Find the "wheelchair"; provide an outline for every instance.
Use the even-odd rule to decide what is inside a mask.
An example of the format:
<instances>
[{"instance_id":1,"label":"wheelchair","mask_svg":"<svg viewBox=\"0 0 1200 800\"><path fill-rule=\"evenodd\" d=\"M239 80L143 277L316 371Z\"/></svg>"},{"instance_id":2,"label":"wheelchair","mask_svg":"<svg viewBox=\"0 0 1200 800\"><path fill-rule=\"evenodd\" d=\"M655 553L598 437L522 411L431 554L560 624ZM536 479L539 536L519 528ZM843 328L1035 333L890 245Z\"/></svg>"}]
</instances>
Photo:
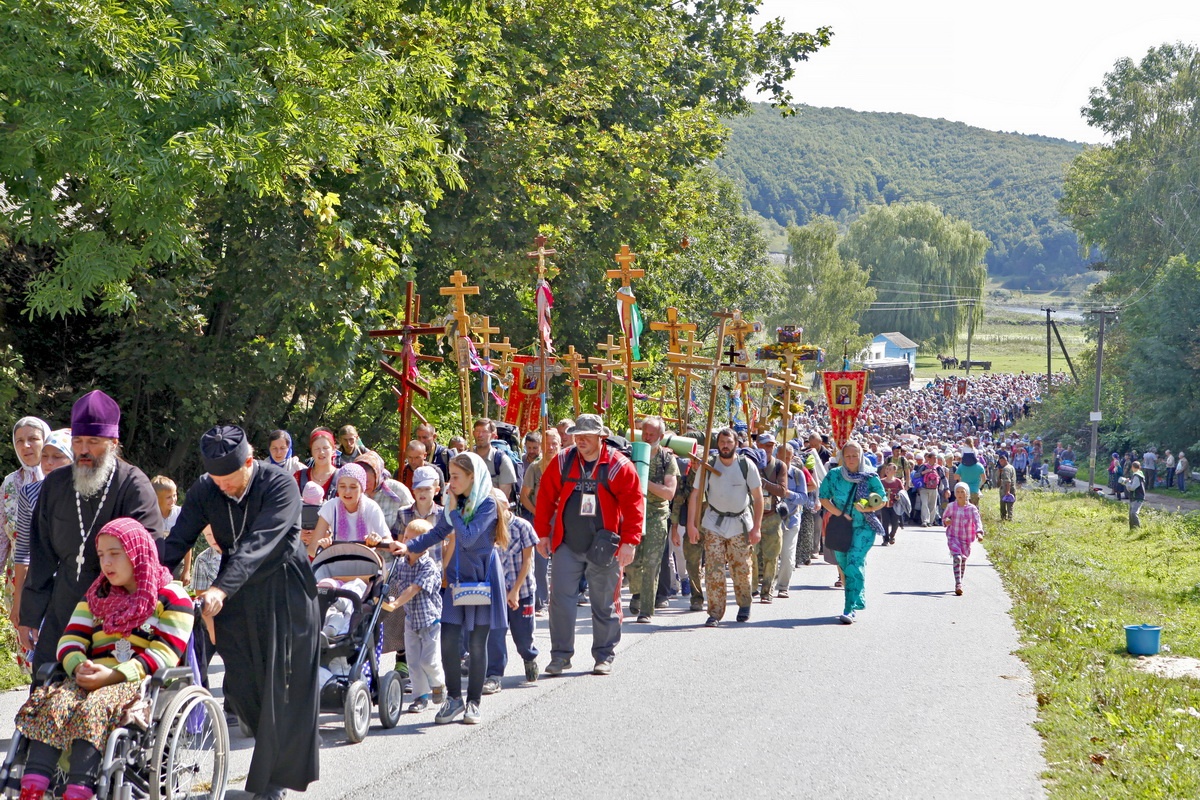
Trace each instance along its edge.
<instances>
[{"instance_id":1,"label":"wheelchair","mask_svg":"<svg viewBox=\"0 0 1200 800\"><path fill-rule=\"evenodd\" d=\"M149 713L112 731L105 745L96 792L97 800L222 800L226 793L229 764L229 734L222 706L207 690L193 682L193 669L188 666L160 669L142 683L143 706ZM16 731L0 771L0 790L5 798L18 798L29 740ZM51 685L67 679L60 663L42 665L38 672L36 685ZM48 790L59 798L66 779L61 769Z\"/></svg>"}]
</instances>

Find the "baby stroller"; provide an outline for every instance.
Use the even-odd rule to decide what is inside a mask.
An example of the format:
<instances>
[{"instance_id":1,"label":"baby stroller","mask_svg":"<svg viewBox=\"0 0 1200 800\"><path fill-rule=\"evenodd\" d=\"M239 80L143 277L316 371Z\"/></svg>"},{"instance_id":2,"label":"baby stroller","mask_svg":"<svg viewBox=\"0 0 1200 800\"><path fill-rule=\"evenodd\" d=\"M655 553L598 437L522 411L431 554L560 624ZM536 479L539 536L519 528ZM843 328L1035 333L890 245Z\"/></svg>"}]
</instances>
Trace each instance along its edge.
<instances>
[{"instance_id":1,"label":"baby stroller","mask_svg":"<svg viewBox=\"0 0 1200 800\"><path fill-rule=\"evenodd\" d=\"M342 713L348 739L353 743L361 742L368 735L372 702L378 706L382 728L389 729L398 725L402 709L404 686L402 676L393 670L380 674L379 659L382 647L380 617L384 595L391 575L375 550L359 543L343 542L333 544L318 553L311 565L318 583L332 579L341 582L360 580L367 584L362 594L350 588L334 588L318 585L318 597L323 621L336 604L349 608L348 622L343 631L331 635L323 630L320 648L320 666L326 679L320 690L320 710L327 713Z\"/></svg>"},{"instance_id":2,"label":"baby stroller","mask_svg":"<svg viewBox=\"0 0 1200 800\"><path fill-rule=\"evenodd\" d=\"M1060 485L1065 487L1074 486L1074 480L1077 474L1077 469L1072 461L1061 461L1055 474L1058 476Z\"/></svg>"},{"instance_id":3,"label":"baby stroller","mask_svg":"<svg viewBox=\"0 0 1200 800\"><path fill-rule=\"evenodd\" d=\"M159 669L142 683L142 713L131 713L129 721L111 733L103 751L96 797L102 800L223 800L226 791L229 759L229 734L222 706L200 683L192 666ZM0 790L6 798L18 798L30 740L16 732L0 770ZM60 663L42 665L36 678L39 684L57 684L67 677ZM54 796L60 796L66 776L60 773L51 786ZM190 641L187 653L188 663L196 662Z\"/></svg>"}]
</instances>

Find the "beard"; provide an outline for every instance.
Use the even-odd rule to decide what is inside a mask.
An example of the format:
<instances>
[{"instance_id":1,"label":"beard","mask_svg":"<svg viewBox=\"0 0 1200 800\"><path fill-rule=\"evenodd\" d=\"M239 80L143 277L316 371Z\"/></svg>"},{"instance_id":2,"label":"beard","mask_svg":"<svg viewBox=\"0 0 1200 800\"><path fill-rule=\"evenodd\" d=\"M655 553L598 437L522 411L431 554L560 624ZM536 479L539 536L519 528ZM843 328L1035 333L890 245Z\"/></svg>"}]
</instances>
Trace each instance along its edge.
<instances>
[{"instance_id":1,"label":"beard","mask_svg":"<svg viewBox=\"0 0 1200 800\"><path fill-rule=\"evenodd\" d=\"M108 482L115 470L116 462L116 444L110 443L102 454L94 459L94 463L90 466L84 466L77 461L72 467L75 491L82 497L91 497L99 493Z\"/></svg>"}]
</instances>

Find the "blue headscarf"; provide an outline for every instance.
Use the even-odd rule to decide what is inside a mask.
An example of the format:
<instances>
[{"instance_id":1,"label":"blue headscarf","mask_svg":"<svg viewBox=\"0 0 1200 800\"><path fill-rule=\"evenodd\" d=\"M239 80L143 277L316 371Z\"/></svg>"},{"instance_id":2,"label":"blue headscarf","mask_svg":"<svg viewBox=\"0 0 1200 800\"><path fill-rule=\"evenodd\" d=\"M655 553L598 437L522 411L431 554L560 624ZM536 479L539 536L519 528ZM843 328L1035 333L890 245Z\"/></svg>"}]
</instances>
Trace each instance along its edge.
<instances>
[{"instance_id":1,"label":"blue headscarf","mask_svg":"<svg viewBox=\"0 0 1200 800\"><path fill-rule=\"evenodd\" d=\"M289 432L281 429L272 432L269 438L269 442L273 441L279 438L284 438L288 444L288 450L282 462L276 462L272 456L268 447L267 458L270 464L282 467L292 459L294 455L292 438Z\"/></svg>"},{"instance_id":2,"label":"blue headscarf","mask_svg":"<svg viewBox=\"0 0 1200 800\"><path fill-rule=\"evenodd\" d=\"M491 476L486 464L477 454L471 451L460 454L470 457L472 467L473 483L465 502L461 503L459 509L465 522L469 524L483 500L490 498L493 486ZM450 509L445 507L443 514L446 521L451 524Z\"/></svg>"}]
</instances>

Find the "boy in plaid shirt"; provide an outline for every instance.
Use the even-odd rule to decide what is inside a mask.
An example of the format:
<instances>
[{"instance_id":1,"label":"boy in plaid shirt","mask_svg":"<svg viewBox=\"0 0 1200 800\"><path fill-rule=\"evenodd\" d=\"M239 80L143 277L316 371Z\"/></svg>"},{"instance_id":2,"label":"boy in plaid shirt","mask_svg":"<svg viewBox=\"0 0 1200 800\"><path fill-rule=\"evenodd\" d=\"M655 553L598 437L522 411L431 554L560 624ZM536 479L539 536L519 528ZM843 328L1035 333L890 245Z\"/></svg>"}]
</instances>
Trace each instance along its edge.
<instances>
[{"instance_id":1,"label":"boy in plaid shirt","mask_svg":"<svg viewBox=\"0 0 1200 800\"><path fill-rule=\"evenodd\" d=\"M510 546L499 554L504 568L508 610L508 626L518 653L524 661L526 681L531 683L537 680L539 669L536 659L539 653L533 641L535 622L535 583L532 573L533 555L537 537L530 522L512 513L507 497L494 488L493 494L498 510L498 525L503 524L508 528ZM482 694L494 694L502 689L501 679L507 665L508 656L505 632L494 628L489 632L487 676L482 689Z\"/></svg>"},{"instance_id":2,"label":"boy in plaid shirt","mask_svg":"<svg viewBox=\"0 0 1200 800\"><path fill-rule=\"evenodd\" d=\"M388 593L396 597L384 606L389 610L401 606L405 608L404 637L406 654L414 699L409 708L409 713L418 713L429 708L431 702L440 702L445 686L440 649L440 619L442 611L442 578L440 565L426 551L421 553L407 553L396 569L395 579ZM426 520L414 520L405 528L404 539L408 541L429 531L433 526ZM431 694L440 695L436 700Z\"/></svg>"},{"instance_id":3,"label":"boy in plaid shirt","mask_svg":"<svg viewBox=\"0 0 1200 800\"><path fill-rule=\"evenodd\" d=\"M945 526L948 546L952 556L955 581L955 593L958 597L963 594L962 582L965 574L965 566L973 541L983 538L984 533L981 516L978 507L969 503L970 487L964 482L959 482L954 486L955 501L944 510L942 517Z\"/></svg>"}]
</instances>

